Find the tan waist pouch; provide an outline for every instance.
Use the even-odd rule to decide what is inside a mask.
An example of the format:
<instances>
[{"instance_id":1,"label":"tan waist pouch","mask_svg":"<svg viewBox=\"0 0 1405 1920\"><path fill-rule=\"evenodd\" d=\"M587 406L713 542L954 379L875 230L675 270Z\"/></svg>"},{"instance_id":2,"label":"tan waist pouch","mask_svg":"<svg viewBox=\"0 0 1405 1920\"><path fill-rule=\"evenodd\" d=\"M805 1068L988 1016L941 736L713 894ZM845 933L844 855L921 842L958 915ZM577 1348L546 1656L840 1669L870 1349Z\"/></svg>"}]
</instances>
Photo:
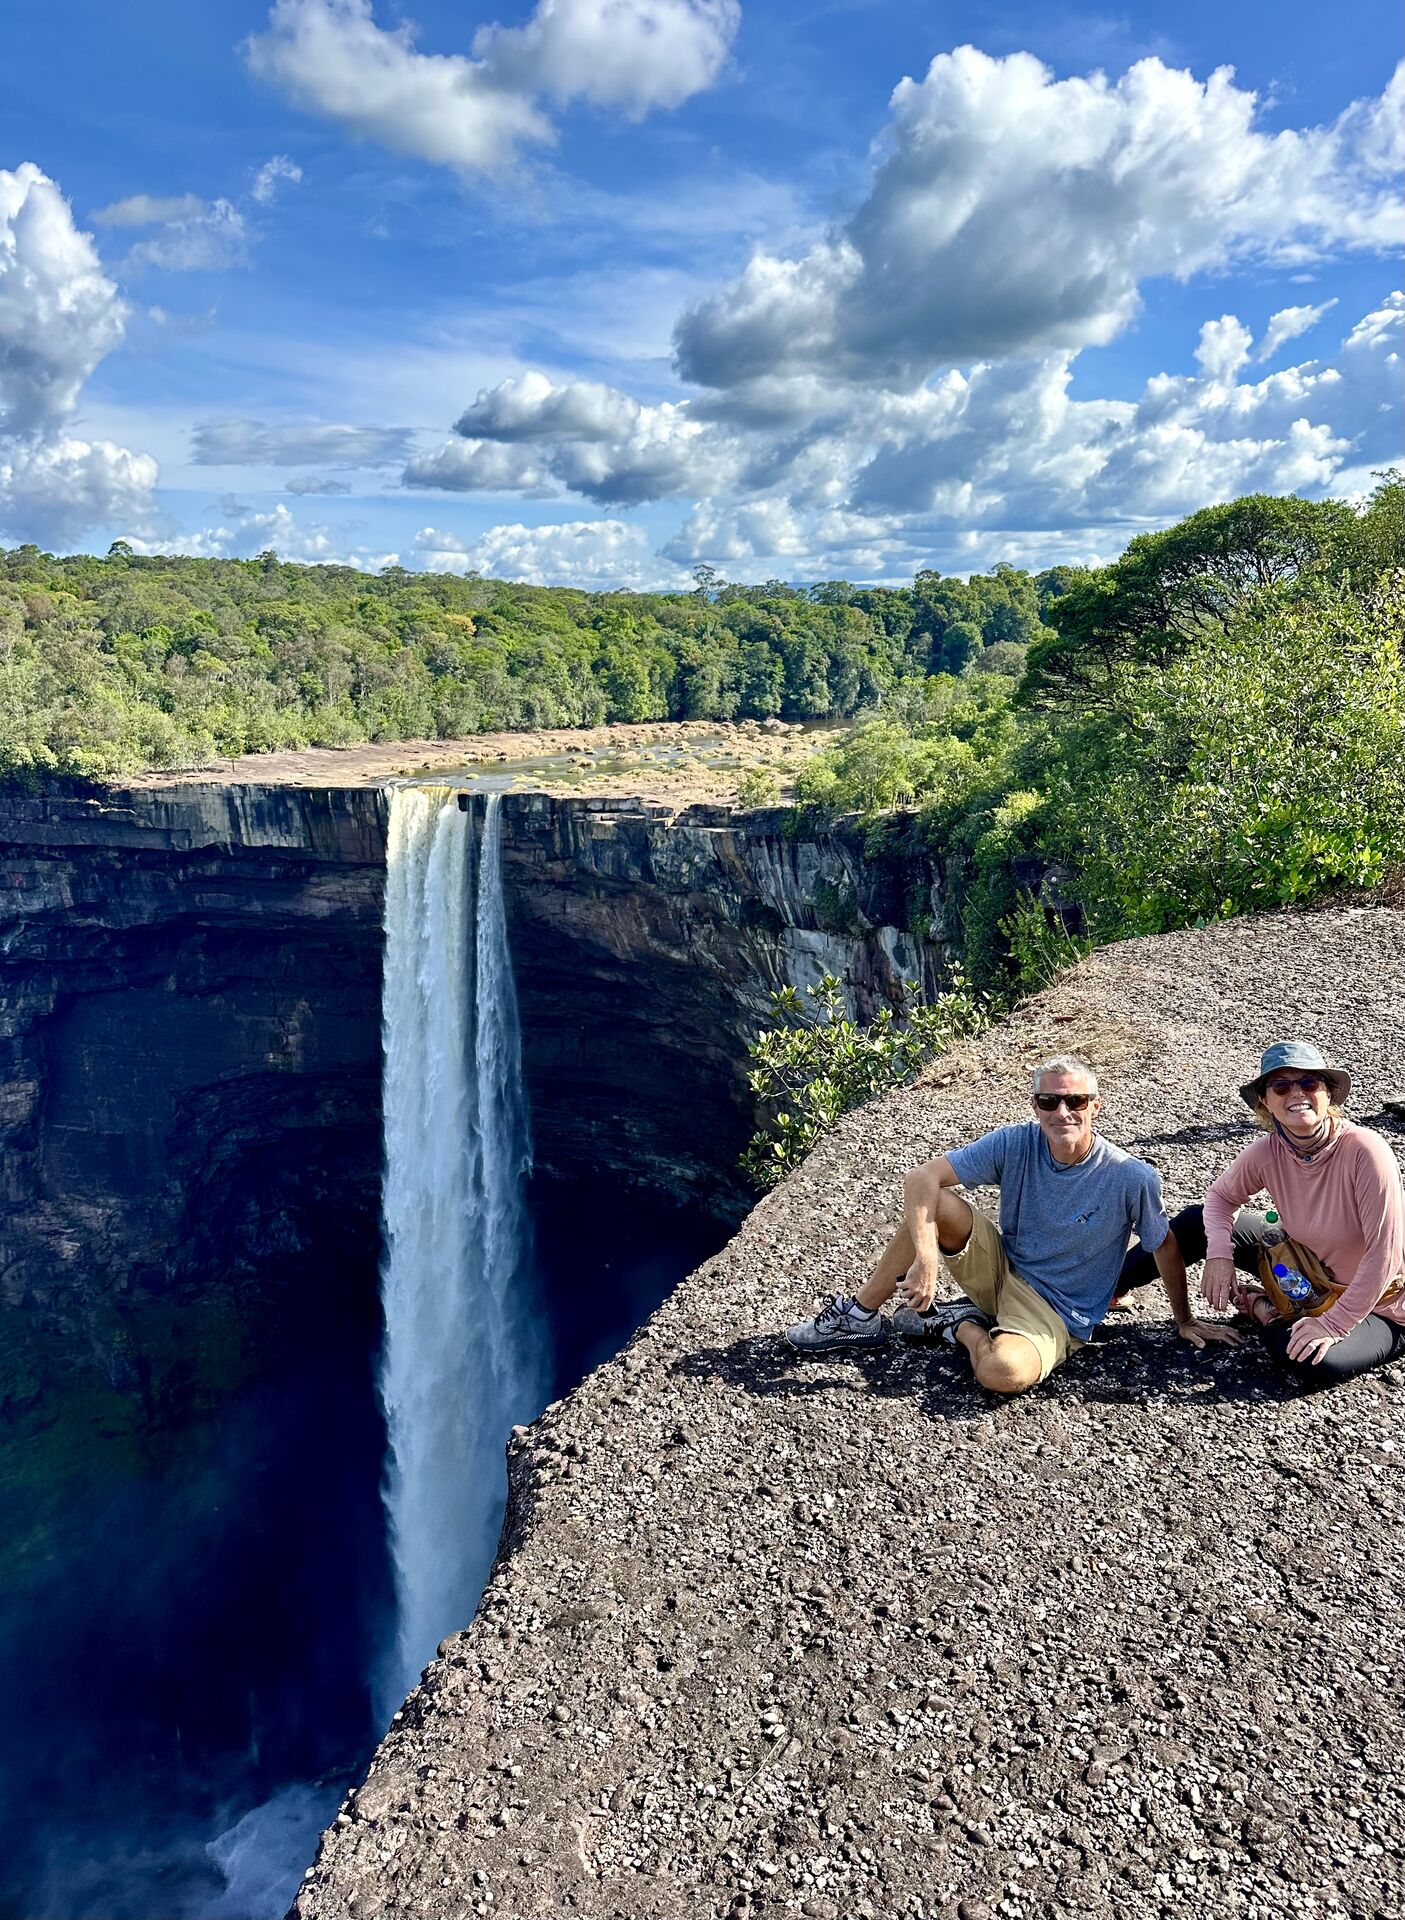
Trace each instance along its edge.
<instances>
[{"instance_id":1,"label":"tan waist pouch","mask_svg":"<svg viewBox=\"0 0 1405 1920\"><path fill-rule=\"evenodd\" d=\"M1258 1255L1259 1276L1266 1294L1282 1318L1317 1317L1332 1307L1346 1289L1333 1278L1329 1268L1311 1249L1291 1239L1286 1239L1276 1247L1260 1247ZM1303 1275L1312 1291L1303 1298L1295 1297L1273 1271L1275 1263ZM1401 1293L1402 1283L1398 1279L1380 1298L1387 1301Z\"/></svg>"}]
</instances>

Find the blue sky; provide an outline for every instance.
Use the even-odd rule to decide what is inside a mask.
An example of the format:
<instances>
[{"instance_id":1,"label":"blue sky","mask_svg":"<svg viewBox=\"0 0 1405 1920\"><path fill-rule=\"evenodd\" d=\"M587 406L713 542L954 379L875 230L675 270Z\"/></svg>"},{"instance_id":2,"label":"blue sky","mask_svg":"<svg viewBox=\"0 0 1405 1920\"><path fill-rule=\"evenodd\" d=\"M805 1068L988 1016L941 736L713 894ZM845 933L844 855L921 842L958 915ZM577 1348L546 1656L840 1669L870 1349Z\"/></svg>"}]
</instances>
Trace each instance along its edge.
<instances>
[{"instance_id":1,"label":"blue sky","mask_svg":"<svg viewBox=\"0 0 1405 1920\"><path fill-rule=\"evenodd\" d=\"M1108 558L1136 531L1249 489L1355 495L1401 454L1405 100L1396 7L1333 8L1260 0L1122 12L803 0L539 0L508 7L360 0L225 0L112 7L92 0L10 0L0 102L0 539L99 551L119 535L143 548L462 569L604 587L683 584L704 560L733 578L905 580L916 570Z\"/></svg>"}]
</instances>

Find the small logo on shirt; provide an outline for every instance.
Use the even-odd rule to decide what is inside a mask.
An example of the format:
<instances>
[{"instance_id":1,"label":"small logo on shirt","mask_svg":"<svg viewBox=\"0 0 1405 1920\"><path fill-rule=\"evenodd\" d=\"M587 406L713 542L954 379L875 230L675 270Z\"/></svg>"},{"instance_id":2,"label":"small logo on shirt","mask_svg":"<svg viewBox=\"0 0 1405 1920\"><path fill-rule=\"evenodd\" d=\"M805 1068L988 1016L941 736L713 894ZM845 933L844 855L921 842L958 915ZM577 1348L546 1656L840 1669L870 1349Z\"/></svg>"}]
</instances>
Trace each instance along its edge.
<instances>
[{"instance_id":1,"label":"small logo on shirt","mask_svg":"<svg viewBox=\"0 0 1405 1920\"><path fill-rule=\"evenodd\" d=\"M1078 1225L1089 1224L1101 1209L1097 1206L1088 1211L1074 1217L1071 1224Z\"/></svg>"}]
</instances>

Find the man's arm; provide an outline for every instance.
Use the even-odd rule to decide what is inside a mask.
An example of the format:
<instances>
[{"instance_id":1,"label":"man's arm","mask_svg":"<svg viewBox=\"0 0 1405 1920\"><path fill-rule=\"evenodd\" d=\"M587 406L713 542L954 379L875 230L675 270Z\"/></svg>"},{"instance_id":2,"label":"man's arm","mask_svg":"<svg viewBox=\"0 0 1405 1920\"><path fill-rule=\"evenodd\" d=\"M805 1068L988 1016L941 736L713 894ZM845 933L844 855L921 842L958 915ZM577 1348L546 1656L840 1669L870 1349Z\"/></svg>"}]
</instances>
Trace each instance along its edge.
<instances>
[{"instance_id":1,"label":"man's arm","mask_svg":"<svg viewBox=\"0 0 1405 1920\"><path fill-rule=\"evenodd\" d=\"M1211 1341L1239 1345L1240 1335L1231 1327L1223 1323L1199 1321L1191 1312L1186 1268L1181 1249L1174 1233L1169 1231L1153 1254L1179 1336L1198 1350Z\"/></svg>"},{"instance_id":2,"label":"man's arm","mask_svg":"<svg viewBox=\"0 0 1405 1920\"><path fill-rule=\"evenodd\" d=\"M940 1271L940 1250L938 1223L940 1197L943 1190L958 1187L961 1182L946 1155L940 1155L910 1172L904 1181L904 1217L915 1255L903 1287L904 1299L918 1311L925 1311L935 1294Z\"/></svg>"}]
</instances>

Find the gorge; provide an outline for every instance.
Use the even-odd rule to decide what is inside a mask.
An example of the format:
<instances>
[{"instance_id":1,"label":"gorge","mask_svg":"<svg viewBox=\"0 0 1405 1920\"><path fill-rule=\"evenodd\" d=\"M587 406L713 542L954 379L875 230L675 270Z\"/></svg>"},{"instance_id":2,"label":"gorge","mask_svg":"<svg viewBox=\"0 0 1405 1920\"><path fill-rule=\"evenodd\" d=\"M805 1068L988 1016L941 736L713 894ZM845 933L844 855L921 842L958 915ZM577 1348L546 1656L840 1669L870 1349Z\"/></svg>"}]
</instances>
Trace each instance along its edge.
<instances>
[{"instance_id":1,"label":"gorge","mask_svg":"<svg viewBox=\"0 0 1405 1920\"><path fill-rule=\"evenodd\" d=\"M378 1498L386 1434L375 1396L382 1149L381 1022L383 891L392 798L385 790L185 787L7 797L0 804L6 887L0 922L5 1059L0 1500L12 1549L0 1623L25 1777L6 1783L15 1829L4 1896L27 1914L236 1913L201 1839L224 1833L216 1861L248 1889L269 1836L248 1815L302 1851L385 1718L373 1684L393 1665L395 1579ZM531 1193L542 1326L534 1407L616 1349L683 1273L715 1250L745 1203L734 1164L749 1124L743 1051L776 986L840 970L866 1010L940 964L922 935L939 903L940 875L925 853L877 866L853 829L791 838L774 817L524 795L500 803L503 892L522 1012L523 1066L536 1150ZM433 1644L397 1668L407 1685Z\"/></svg>"}]
</instances>

